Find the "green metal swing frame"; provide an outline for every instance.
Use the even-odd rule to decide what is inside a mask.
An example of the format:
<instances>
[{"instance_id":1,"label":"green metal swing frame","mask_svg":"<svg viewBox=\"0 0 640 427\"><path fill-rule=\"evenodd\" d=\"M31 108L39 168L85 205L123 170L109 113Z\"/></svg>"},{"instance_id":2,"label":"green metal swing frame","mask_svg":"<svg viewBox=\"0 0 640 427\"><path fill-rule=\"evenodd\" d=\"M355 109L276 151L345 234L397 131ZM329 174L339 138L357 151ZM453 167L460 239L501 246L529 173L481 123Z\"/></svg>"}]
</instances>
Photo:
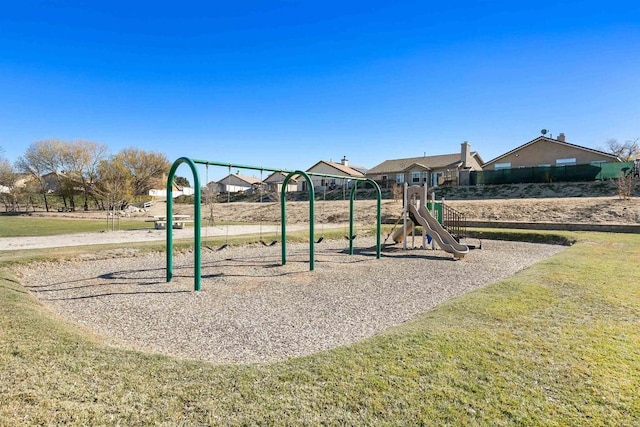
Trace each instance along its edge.
<instances>
[{"instance_id":1,"label":"green metal swing frame","mask_svg":"<svg viewBox=\"0 0 640 427\"><path fill-rule=\"evenodd\" d=\"M315 270L315 191L311 176L317 176L341 179L345 179L345 176L307 172L299 170L291 171L266 167L228 163L193 159L185 157L179 157L172 165L167 180L166 191L167 195L166 212L167 225L166 230L166 281L171 282L173 278L173 221L173 181L178 167L183 164L187 164L192 171L195 191L194 196L194 291L201 291L201 285L201 191L200 176L196 165L214 166L261 171L287 173L282 185L280 201L281 205L282 257L282 265L286 264L287 251L286 226L286 190L288 182L296 175L302 176L307 181L309 196L309 249L310 253L309 270ZM350 177L348 179L355 181L350 194L349 235L353 237L354 225L354 201L359 181L371 184L376 191L377 197L376 232L376 258L381 258L381 190L378 184L370 178ZM353 239L349 239L349 254L353 255Z\"/></svg>"}]
</instances>

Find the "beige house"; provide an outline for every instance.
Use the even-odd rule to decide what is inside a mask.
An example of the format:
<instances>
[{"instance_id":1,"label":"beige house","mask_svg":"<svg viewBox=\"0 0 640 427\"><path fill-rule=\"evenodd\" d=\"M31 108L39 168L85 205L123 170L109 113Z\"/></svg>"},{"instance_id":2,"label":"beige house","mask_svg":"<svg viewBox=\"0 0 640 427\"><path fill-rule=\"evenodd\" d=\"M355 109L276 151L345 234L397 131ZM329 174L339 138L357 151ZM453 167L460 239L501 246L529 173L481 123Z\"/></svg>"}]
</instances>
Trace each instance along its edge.
<instances>
[{"instance_id":1,"label":"beige house","mask_svg":"<svg viewBox=\"0 0 640 427\"><path fill-rule=\"evenodd\" d=\"M316 191L321 190L332 190L338 188L351 188L353 182L351 178L364 178L365 176L361 167L350 166L347 158L344 156L340 163L321 160L305 171L307 172L321 174L333 175L332 177L310 176L312 182ZM305 179L299 178L298 191L307 191L307 184Z\"/></svg>"},{"instance_id":2,"label":"beige house","mask_svg":"<svg viewBox=\"0 0 640 427\"><path fill-rule=\"evenodd\" d=\"M228 193L244 192L253 188L257 186L261 185L261 180L257 177L251 177L235 173L226 176L218 181L220 192L225 193L230 192Z\"/></svg>"},{"instance_id":3,"label":"beige house","mask_svg":"<svg viewBox=\"0 0 640 427\"><path fill-rule=\"evenodd\" d=\"M263 182L266 186L269 192L275 192L280 193L282 190L283 184L287 174L282 172L275 172L266 177ZM298 183L298 177L296 176L291 178L287 184L286 192L290 192L297 191Z\"/></svg>"},{"instance_id":4,"label":"beige house","mask_svg":"<svg viewBox=\"0 0 640 427\"><path fill-rule=\"evenodd\" d=\"M597 150L573 144L567 142L564 133L560 133L556 139L550 138L543 135L536 138L508 152L489 161L483 165L483 170L493 170L530 167L563 166L604 163L613 162L620 162L620 159L614 155Z\"/></svg>"},{"instance_id":5,"label":"beige house","mask_svg":"<svg viewBox=\"0 0 640 427\"><path fill-rule=\"evenodd\" d=\"M469 171L482 169L483 160L477 152L472 152L469 143L465 141L461 145L461 153L417 157L387 160L367 171L366 175L377 182L383 188L390 188L397 184L409 183L411 185L419 185L426 183L430 186L436 186L446 184L456 185L461 184L468 184Z\"/></svg>"}]
</instances>

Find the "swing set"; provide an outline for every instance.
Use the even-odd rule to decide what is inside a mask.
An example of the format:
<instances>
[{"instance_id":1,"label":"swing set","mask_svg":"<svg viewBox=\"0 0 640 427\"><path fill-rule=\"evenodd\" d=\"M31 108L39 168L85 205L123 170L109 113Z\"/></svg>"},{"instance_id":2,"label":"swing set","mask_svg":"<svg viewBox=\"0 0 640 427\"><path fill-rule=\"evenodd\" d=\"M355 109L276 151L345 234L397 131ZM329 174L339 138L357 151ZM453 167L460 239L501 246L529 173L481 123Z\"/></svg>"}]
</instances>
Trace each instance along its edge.
<instances>
[{"instance_id":1,"label":"swing set","mask_svg":"<svg viewBox=\"0 0 640 427\"><path fill-rule=\"evenodd\" d=\"M206 165L208 178L208 166L228 167L229 171L233 168L261 171L261 176L263 171L276 172L287 174L282 184L280 201L281 213L281 247L282 265L286 265L287 252L286 223L286 191L289 181L295 176L300 176L305 179L308 187L309 197L309 269L314 271L315 263L315 251L314 246L316 242L314 237L315 215L315 192L313 182L310 177L317 176L343 179L345 176L306 172L300 170L290 171L279 169L192 159L185 157L180 157L172 165L167 180L167 194L166 213L167 223L171 224L173 220L173 182L177 168L183 163L188 165L192 171L195 191L194 196L194 291L201 291L201 248L202 244L201 225L201 187L199 173L196 165ZM373 185L377 195L376 236L376 258L381 258L381 190L377 183L369 178L352 177L356 182L351 189L350 198L349 233L349 254L353 255L354 225L354 203L358 180ZM173 232L172 227L166 227L166 281L171 283L173 276ZM269 243L262 241L262 217L261 215L260 230L260 239L262 244L266 246L274 246L278 240ZM228 246L228 240L224 245L216 250L221 250ZM226 199L230 202L229 191ZM262 189L260 195L262 204ZM322 241L323 237L317 240Z\"/></svg>"}]
</instances>

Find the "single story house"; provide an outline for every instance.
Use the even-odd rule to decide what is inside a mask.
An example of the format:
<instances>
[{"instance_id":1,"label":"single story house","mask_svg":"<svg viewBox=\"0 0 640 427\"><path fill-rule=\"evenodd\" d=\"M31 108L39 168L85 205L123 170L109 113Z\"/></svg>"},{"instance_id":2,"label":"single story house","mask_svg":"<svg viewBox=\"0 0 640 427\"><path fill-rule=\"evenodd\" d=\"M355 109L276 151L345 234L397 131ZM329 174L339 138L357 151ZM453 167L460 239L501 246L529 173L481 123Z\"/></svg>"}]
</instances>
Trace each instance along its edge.
<instances>
[{"instance_id":1,"label":"single story house","mask_svg":"<svg viewBox=\"0 0 640 427\"><path fill-rule=\"evenodd\" d=\"M482 169L483 160L477 152L472 152L469 143L465 141L461 145L460 153L416 157L387 160L367 171L366 176L374 180L383 188L390 188L397 184L409 183L411 185L421 185L425 183L430 186L436 186L446 184L456 185L461 184L468 184L469 171Z\"/></svg>"},{"instance_id":2,"label":"single story house","mask_svg":"<svg viewBox=\"0 0 640 427\"><path fill-rule=\"evenodd\" d=\"M230 193L243 192L251 189L257 186L261 185L261 180L257 177L253 177L242 175L239 173L235 173L226 176L218 181L219 187L221 193Z\"/></svg>"},{"instance_id":3,"label":"single story house","mask_svg":"<svg viewBox=\"0 0 640 427\"><path fill-rule=\"evenodd\" d=\"M185 187L179 186L173 182L172 187L172 199L182 195L194 195L195 192L193 188L189 187ZM167 194L166 187L161 189L150 189L148 193L150 196L155 197L166 198Z\"/></svg>"},{"instance_id":4,"label":"single story house","mask_svg":"<svg viewBox=\"0 0 640 427\"><path fill-rule=\"evenodd\" d=\"M287 174L280 172L274 172L266 177L263 182L269 192L275 192L279 193L282 191L282 187ZM290 192L297 191L298 183L298 177L294 175L287 184L286 192Z\"/></svg>"},{"instance_id":5,"label":"single story house","mask_svg":"<svg viewBox=\"0 0 640 427\"><path fill-rule=\"evenodd\" d=\"M556 139L542 135L518 147L487 162L483 166L483 170L495 170L515 168L557 166L563 166L620 162L619 158L612 154L566 142L566 137L564 133L560 133Z\"/></svg>"},{"instance_id":6,"label":"single story house","mask_svg":"<svg viewBox=\"0 0 640 427\"><path fill-rule=\"evenodd\" d=\"M332 190L338 188L351 188L353 183L351 178L365 178L364 173L354 167L349 166L348 160L345 155L340 163L322 160L318 162L306 170L306 172L322 174L333 175L333 177L311 176L310 177L316 191ZM307 184L305 179L299 178L298 191L307 191ZM358 166L359 169L364 169Z\"/></svg>"}]
</instances>

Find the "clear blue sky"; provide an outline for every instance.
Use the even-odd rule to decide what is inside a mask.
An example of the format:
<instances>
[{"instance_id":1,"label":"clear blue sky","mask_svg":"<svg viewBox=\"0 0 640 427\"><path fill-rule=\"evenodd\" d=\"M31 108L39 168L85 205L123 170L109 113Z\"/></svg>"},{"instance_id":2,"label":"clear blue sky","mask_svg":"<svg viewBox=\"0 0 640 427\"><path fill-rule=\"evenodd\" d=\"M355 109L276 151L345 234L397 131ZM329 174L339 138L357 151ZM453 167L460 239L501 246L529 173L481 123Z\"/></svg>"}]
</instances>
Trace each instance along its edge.
<instances>
[{"instance_id":1,"label":"clear blue sky","mask_svg":"<svg viewBox=\"0 0 640 427\"><path fill-rule=\"evenodd\" d=\"M113 153L130 146L164 152L172 162L179 156L304 170L321 159L338 161L345 154L352 163L372 167L386 159L457 152L465 139L487 160L538 136L541 128L565 133L569 142L591 147L603 147L607 139L625 140L640 137L640 1L469 1L447 2L407 1L283 1L181 2L23 0L4 3L0 15L0 143L9 159L14 161L34 141L51 138L92 140L106 144Z\"/></svg>"}]
</instances>

